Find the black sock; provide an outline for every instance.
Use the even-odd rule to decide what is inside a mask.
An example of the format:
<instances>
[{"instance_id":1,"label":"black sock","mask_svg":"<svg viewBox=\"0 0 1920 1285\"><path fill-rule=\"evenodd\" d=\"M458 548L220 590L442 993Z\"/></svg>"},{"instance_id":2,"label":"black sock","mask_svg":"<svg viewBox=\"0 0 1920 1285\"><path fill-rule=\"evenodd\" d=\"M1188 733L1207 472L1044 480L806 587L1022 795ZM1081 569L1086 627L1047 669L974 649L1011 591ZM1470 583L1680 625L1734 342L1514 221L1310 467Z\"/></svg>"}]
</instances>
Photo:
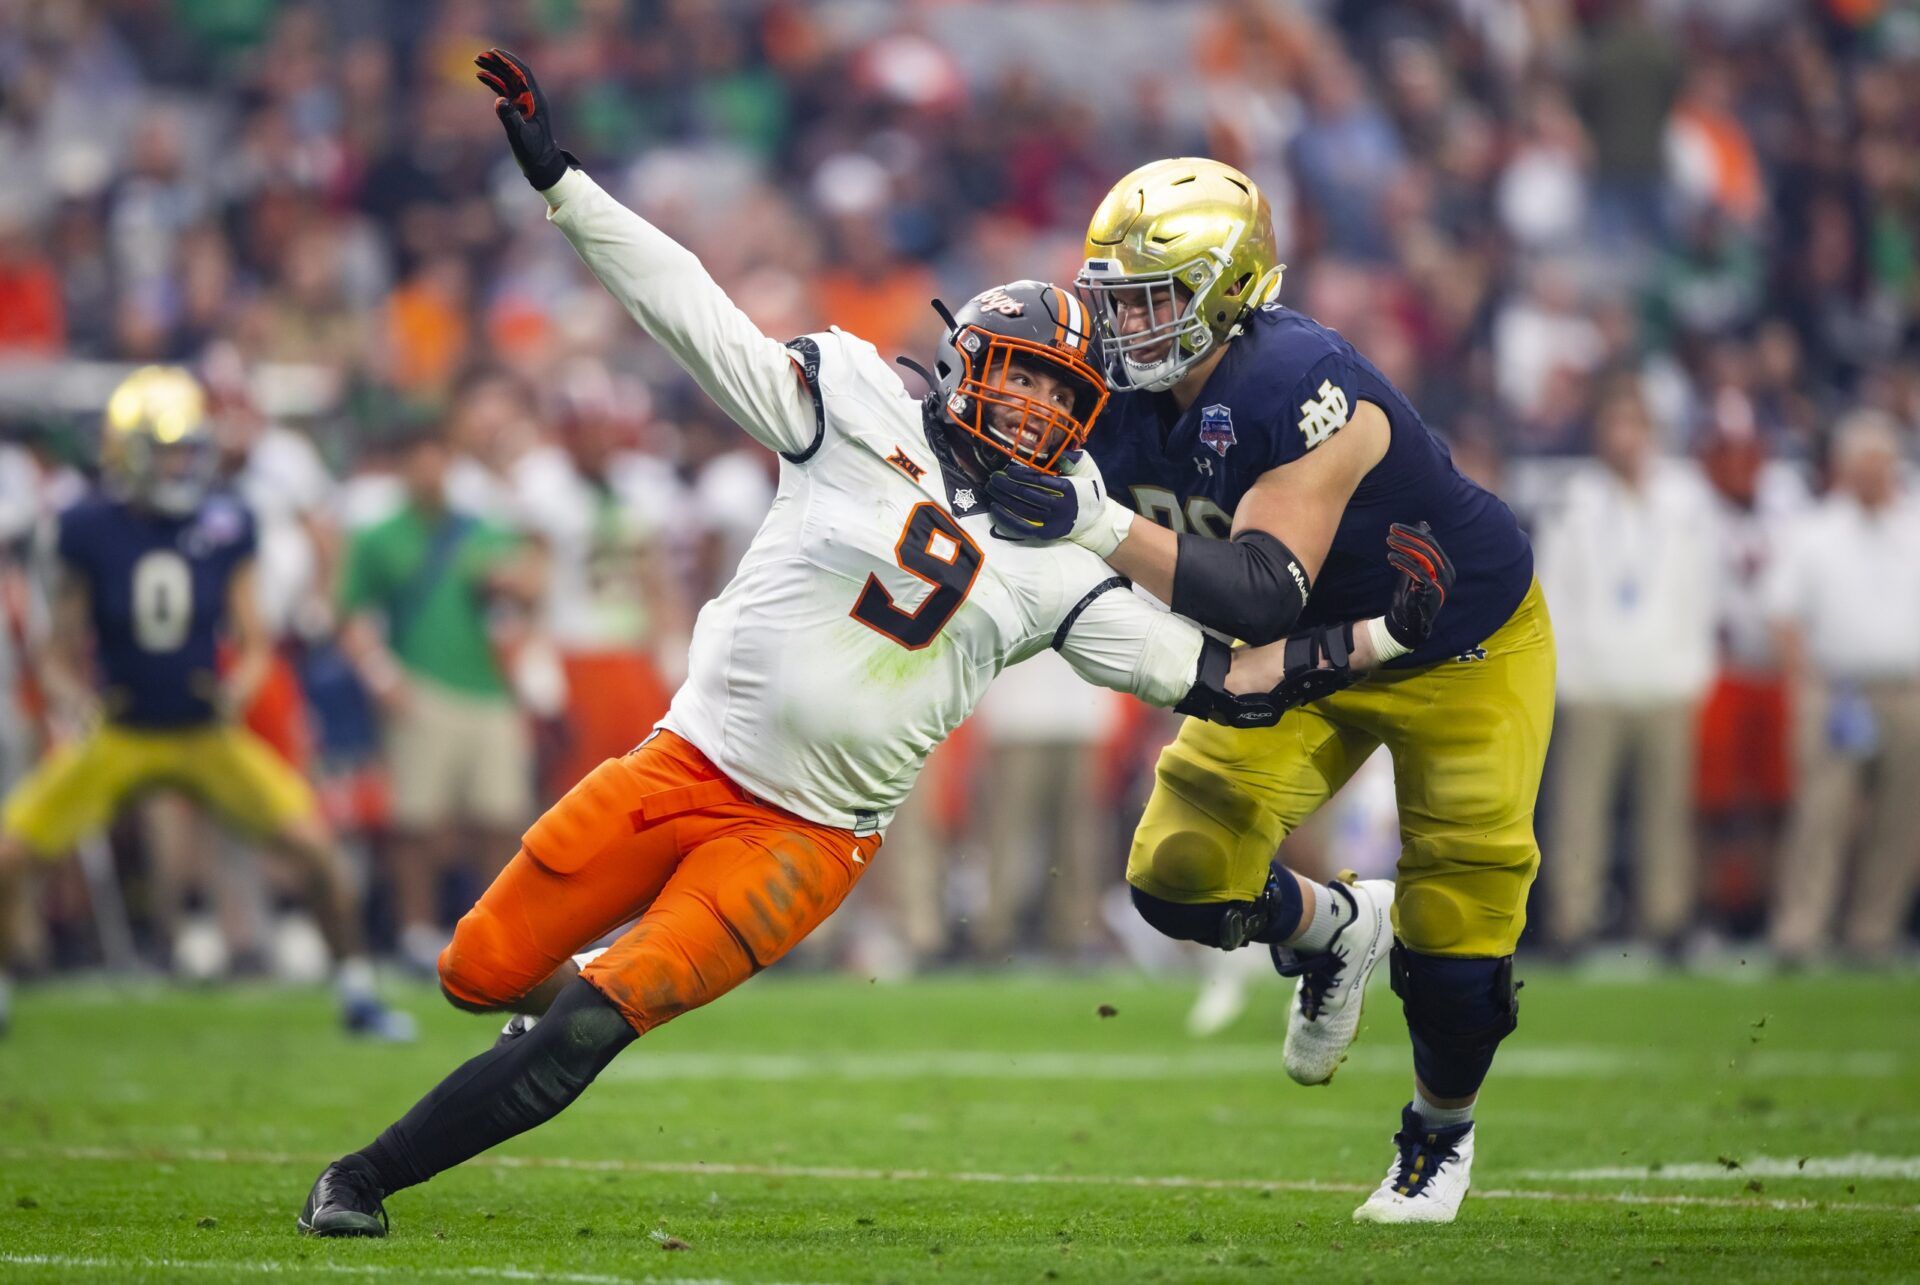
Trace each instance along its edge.
<instances>
[{"instance_id":1,"label":"black sock","mask_svg":"<svg viewBox=\"0 0 1920 1285\"><path fill-rule=\"evenodd\" d=\"M619 1010L586 981L576 980L563 991L540 1022L528 1033L489 1050L461 1065L372 1143L345 1160L362 1162L373 1170L388 1194L419 1183L551 1118L568 1106L618 1053L638 1036Z\"/></svg>"}]
</instances>

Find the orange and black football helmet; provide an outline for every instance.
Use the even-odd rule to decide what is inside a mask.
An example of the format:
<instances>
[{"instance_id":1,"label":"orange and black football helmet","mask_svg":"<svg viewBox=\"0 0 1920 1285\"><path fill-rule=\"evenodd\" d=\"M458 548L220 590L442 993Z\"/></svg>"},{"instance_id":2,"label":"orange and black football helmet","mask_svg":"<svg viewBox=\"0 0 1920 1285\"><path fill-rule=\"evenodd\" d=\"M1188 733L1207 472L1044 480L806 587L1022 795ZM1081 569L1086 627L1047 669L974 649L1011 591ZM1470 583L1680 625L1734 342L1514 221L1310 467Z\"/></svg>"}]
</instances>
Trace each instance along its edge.
<instances>
[{"instance_id":1,"label":"orange and black football helmet","mask_svg":"<svg viewBox=\"0 0 1920 1285\"><path fill-rule=\"evenodd\" d=\"M947 422L997 454L1047 472L1057 472L1067 454L1080 448L1109 395L1106 379L1093 362L1096 344L1091 314L1072 291L1040 281L1023 280L986 290L952 313L936 299L934 305L947 325L933 381ZM1009 386L1009 374L1022 363L1063 378L1075 392L1070 410ZM981 462L995 468L1001 467L990 453Z\"/></svg>"}]
</instances>

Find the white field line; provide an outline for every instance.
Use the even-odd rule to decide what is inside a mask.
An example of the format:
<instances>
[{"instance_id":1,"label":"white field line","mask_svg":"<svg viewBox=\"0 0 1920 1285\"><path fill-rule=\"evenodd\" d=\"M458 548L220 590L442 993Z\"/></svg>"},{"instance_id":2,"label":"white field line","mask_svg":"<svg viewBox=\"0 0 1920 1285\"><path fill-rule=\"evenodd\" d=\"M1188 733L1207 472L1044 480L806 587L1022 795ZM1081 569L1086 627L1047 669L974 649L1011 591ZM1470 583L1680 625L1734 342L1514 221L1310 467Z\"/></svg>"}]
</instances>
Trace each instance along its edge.
<instances>
[{"instance_id":1,"label":"white field line","mask_svg":"<svg viewBox=\"0 0 1920 1285\"><path fill-rule=\"evenodd\" d=\"M643 1275L632 1276L476 1266L439 1268L335 1263L324 1261L181 1259L162 1257L107 1257L0 1253L0 1265L112 1271L161 1270L201 1273L220 1271L254 1274L329 1274L355 1276L400 1276L410 1279L425 1277L462 1280L549 1281L581 1285L732 1285L726 1278Z\"/></svg>"},{"instance_id":2,"label":"white field line","mask_svg":"<svg viewBox=\"0 0 1920 1285\"><path fill-rule=\"evenodd\" d=\"M734 1176L832 1181L925 1182L1023 1186L1069 1186L1365 1195L1374 1185L1304 1179L1211 1178L1175 1175L1111 1175L1068 1173L1006 1173L769 1164L644 1161L555 1157L482 1156L466 1163L482 1167L701 1176ZM1637 1205L1793 1211L1831 1211L1920 1214L1920 1203L1898 1203L1693 1196L1665 1194L1566 1192L1475 1187L1474 1198L1580 1204ZM35 1149L0 1147L0 1159L24 1160L54 1158L77 1161L321 1166L333 1157L258 1151L191 1149L136 1149L85 1147Z\"/></svg>"},{"instance_id":3,"label":"white field line","mask_svg":"<svg viewBox=\"0 0 1920 1285\"><path fill-rule=\"evenodd\" d=\"M1790 1158L1759 1156L1737 1160L1733 1167L1723 1163L1689 1163L1655 1166L1614 1166L1561 1170L1524 1170L1511 1176L1531 1180L1566 1181L1704 1181L1723 1180L1739 1175L1752 1178L1911 1179L1920 1179L1920 1157L1887 1156L1858 1152L1842 1156Z\"/></svg>"},{"instance_id":4,"label":"white field line","mask_svg":"<svg viewBox=\"0 0 1920 1285\"><path fill-rule=\"evenodd\" d=\"M1275 1075L1280 1069L1278 1046L1225 1046L1168 1053L940 1050L858 1053L825 1050L775 1054L739 1053L645 1052L611 1064L601 1079L656 1082L687 1080L707 1081L888 1080L915 1077L998 1080L1159 1081L1174 1077L1209 1078L1224 1075ZM1497 1060L1496 1075L1516 1079L1583 1079L1663 1072L1681 1074L1729 1068L1712 1057L1677 1057L1665 1049L1628 1049L1593 1046L1520 1046L1504 1047ZM1739 1074L1760 1078L1891 1078L1903 1074L1904 1057L1892 1051L1821 1052L1792 1050L1756 1050L1728 1059ZM1351 1072L1400 1074L1410 1069L1410 1052L1378 1045L1354 1049L1342 1069Z\"/></svg>"}]
</instances>

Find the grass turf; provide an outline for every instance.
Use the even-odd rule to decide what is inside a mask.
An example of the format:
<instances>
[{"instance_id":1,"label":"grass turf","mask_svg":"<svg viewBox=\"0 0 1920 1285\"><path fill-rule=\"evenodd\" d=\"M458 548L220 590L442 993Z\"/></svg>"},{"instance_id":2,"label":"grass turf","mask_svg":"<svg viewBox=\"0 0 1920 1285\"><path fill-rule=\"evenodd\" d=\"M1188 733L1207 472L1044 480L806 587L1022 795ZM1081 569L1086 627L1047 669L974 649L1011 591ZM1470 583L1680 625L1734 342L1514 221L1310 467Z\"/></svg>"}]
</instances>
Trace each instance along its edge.
<instances>
[{"instance_id":1,"label":"grass turf","mask_svg":"<svg viewBox=\"0 0 1920 1285\"><path fill-rule=\"evenodd\" d=\"M951 975L891 986L809 975L770 976L636 1044L557 1122L390 1202L394 1235L383 1242L317 1242L295 1236L293 1214L325 1159L365 1142L459 1060L485 1046L495 1028L410 992L425 1038L405 1050L353 1044L336 1031L325 995L257 988L198 993L69 986L28 991L0 1051L0 1279L246 1280L267 1272L317 1279L884 1281L1336 1280L1911 1279L1920 1274L1920 979L1828 975L1742 983L1691 978L1609 983L1535 969L1482 1110L1474 1195L1452 1228L1356 1227L1349 1211L1383 1173L1406 1084L1405 1035L1391 994L1375 990L1355 1055L1328 1089L1292 1087L1279 1071L1280 988L1227 1035L1196 1043L1181 1032L1188 985L1129 976Z\"/></svg>"}]
</instances>

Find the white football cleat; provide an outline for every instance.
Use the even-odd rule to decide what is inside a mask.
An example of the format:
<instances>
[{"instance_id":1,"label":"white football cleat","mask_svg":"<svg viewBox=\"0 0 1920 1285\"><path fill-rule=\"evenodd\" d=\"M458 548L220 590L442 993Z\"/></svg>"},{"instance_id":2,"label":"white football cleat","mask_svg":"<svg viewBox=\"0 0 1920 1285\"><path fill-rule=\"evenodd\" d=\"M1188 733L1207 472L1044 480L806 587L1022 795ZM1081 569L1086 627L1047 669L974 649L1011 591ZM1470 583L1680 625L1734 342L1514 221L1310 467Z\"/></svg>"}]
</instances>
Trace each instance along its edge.
<instances>
[{"instance_id":1,"label":"white football cleat","mask_svg":"<svg viewBox=\"0 0 1920 1285\"><path fill-rule=\"evenodd\" d=\"M1342 880L1317 886L1349 901L1353 914L1323 953L1303 957L1285 946L1272 947L1273 962L1282 975L1298 977L1284 1048L1284 1063L1288 1076L1302 1085L1326 1084L1344 1060L1357 1035L1366 990L1371 974L1392 946L1393 934L1390 912L1395 888L1390 880L1354 881L1349 873Z\"/></svg>"},{"instance_id":2,"label":"white football cleat","mask_svg":"<svg viewBox=\"0 0 1920 1285\"><path fill-rule=\"evenodd\" d=\"M1469 1188L1473 1149L1473 1122L1437 1129L1427 1128L1410 1104L1403 1111L1401 1132L1395 1135L1397 1154L1384 1181L1352 1215L1355 1222L1390 1224L1413 1223L1451 1223L1455 1218Z\"/></svg>"}]
</instances>

